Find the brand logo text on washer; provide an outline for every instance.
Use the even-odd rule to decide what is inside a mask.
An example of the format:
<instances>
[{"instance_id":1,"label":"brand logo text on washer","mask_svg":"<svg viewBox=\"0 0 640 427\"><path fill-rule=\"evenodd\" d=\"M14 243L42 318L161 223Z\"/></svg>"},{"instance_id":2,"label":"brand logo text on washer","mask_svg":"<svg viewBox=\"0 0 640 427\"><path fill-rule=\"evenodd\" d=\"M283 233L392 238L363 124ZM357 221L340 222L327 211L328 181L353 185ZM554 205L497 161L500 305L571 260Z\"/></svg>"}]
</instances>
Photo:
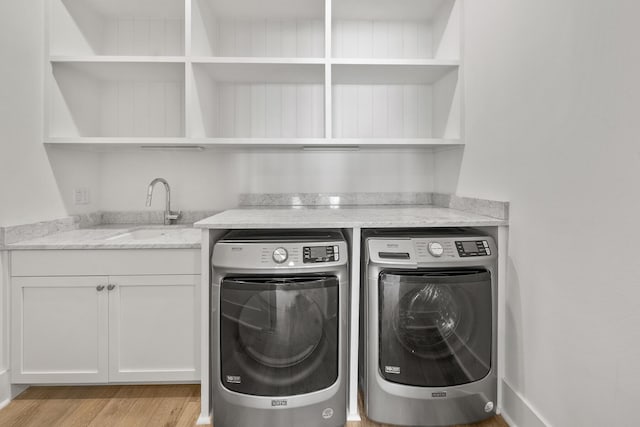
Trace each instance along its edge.
<instances>
[{"instance_id":1,"label":"brand logo text on washer","mask_svg":"<svg viewBox=\"0 0 640 427\"><path fill-rule=\"evenodd\" d=\"M272 407L283 406L287 406L287 400L273 400L271 401L271 405Z\"/></svg>"}]
</instances>

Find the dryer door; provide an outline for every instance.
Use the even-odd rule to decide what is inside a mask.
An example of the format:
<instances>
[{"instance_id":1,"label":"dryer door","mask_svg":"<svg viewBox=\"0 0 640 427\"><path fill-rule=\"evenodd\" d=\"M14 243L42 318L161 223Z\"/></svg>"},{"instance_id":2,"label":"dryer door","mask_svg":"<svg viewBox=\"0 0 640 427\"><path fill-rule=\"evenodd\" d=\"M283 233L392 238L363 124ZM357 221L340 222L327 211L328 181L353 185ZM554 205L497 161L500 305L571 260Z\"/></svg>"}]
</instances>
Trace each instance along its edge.
<instances>
[{"instance_id":1,"label":"dryer door","mask_svg":"<svg viewBox=\"0 0 640 427\"><path fill-rule=\"evenodd\" d=\"M225 278L221 283L220 355L222 384L229 390L259 396L276 396L297 395L325 389L334 383L338 376L338 278L330 276L304 276L300 277L251 277Z\"/></svg>"},{"instance_id":2,"label":"dryer door","mask_svg":"<svg viewBox=\"0 0 640 427\"><path fill-rule=\"evenodd\" d=\"M379 374L388 381L409 385L432 387L459 385L479 380L486 376L491 368L492 328L492 305L491 274L483 269L436 269L412 271L384 271L380 274L379 299Z\"/></svg>"}]
</instances>

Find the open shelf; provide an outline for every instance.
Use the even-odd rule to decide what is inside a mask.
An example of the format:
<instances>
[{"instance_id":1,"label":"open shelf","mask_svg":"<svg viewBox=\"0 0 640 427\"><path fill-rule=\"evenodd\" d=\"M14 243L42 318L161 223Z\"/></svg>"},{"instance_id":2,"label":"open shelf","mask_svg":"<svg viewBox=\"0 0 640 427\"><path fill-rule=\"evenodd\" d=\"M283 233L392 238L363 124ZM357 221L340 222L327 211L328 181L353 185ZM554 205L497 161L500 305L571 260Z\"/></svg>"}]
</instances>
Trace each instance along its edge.
<instances>
[{"instance_id":1,"label":"open shelf","mask_svg":"<svg viewBox=\"0 0 640 427\"><path fill-rule=\"evenodd\" d=\"M143 63L185 63L185 56L118 56L108 55L110 56L50 56L50 62L55 63L61 63L65 62L72 63Z\"/></svg>"},{"instance_id":2,"label":"open shelf","mask_svg":"<svg viewBox=\"0 0 640 427\"><path fill-rule=\"evenodd\" d=\"M332 93L333 105L332 114L333 136L337 138L435 138L456 140L460 138L460 99L458 87L458 66L450 65L376 65L347 64L332 66Z\"/></svg>"},{"instance_id":3,"label":"open shelf","mask_svg":"<svg viewBox=\"0 0 640 427\"><path fill-rule=\"evenodd\" d=\"M51 55L63 55L86 56L96 55L141 56L184 56L185 32L185 22L184 17L185 5L183 0L48 0L50 4L49 35L49 49Z\"/></svg>"},{"instance_id":4,"label":"open shelf","mask_svg":"<svg viewBox=\"0 0 640 427\"><path fill-rule=\"evenodd\" d=\"M49 138L44 141L48 146L105 151L128 149L148 151L155 150L199 151L207 149L274 149L297 149L311 151L341 151L364 150L369 148L380 149L433 149L463 146L462 142L458 140L450 140L423 138L396 139L392 138L380 139L346 138L335 139L317 138Z\"/></svg>"},{"instance_id":5,"label":"open shelf","mask_svg":"<svg viewBox=\"0 0 640 427\"><path fill-rule=\"evenodd\" d=\"M192 0L192 53L197 56L246 57L324 57L324 0L271 0L267 1L245 0Z\"/></svg>"},{"instance_id":6,"label":"open shelf","mask_svg":"<svg viewBox=\"0 0 640 427\"><path fill-rule=\"evenodd\" d=\"M184 64L177 63L127 62L114 62L92 61L90 62L51 62L51 71L48 115L49 119L49 137L177 137L184 136Z\"/></svg>"},{"instance_id":7,"label":"open shelf","mask_svg":"<svg viewBox=\"0 0 640 427\"><path fill-rule=\"evenodd\" d=\"M46 144L116 148L120 147L185 148L200 147L346 149L369 146L376 148L431 148L462 144L462 123L461 0L198 0L47 0L49 49L46 78L45 140Z\"/></svg>"},{"instance_id":8,"label":"open shelf","mask_svg":"<svg viewBox=\"0 0 640 427\"><path fill-rule=\"evenodd\" d=\"M195 104L192 111L191 136L197 138L324 138L324 69L323 65L303 64L271 64L203 63L193 65L194 89Z\"/></svg>"},{"instance_id":9,"label":"open shelf","mask_svg":"<svg viewBox=\"0 0 640 427\"><path fill-rule=\"evenodd\" d=\"M460 58L460 14L459 1L453 0L341 0L333 2L332 33L332 57L370 58L439 58L456 59Z\"/></svg>"}]
</instances>

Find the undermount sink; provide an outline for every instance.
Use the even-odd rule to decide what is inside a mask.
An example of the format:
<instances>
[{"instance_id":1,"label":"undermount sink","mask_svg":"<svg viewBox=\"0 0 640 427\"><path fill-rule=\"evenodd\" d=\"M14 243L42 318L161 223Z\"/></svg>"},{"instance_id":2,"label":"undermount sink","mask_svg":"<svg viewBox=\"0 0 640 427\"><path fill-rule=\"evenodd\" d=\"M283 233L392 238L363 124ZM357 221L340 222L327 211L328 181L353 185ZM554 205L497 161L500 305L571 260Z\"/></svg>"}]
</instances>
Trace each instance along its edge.
<instances>
[{"instance_id":1,"label":"undermount sink","mask_svg":"<svg viewBox=\"0 0 640 427\"><path fill-rule=\"evenodd\" d=\"M158 228L150 228L146 229L138 229L119 234L111 237L106 240L114 240L124 238L135 240L145 240L157 238L161 237L166 235L169 231L168 229Z\"/></svg>"}]
</instances>

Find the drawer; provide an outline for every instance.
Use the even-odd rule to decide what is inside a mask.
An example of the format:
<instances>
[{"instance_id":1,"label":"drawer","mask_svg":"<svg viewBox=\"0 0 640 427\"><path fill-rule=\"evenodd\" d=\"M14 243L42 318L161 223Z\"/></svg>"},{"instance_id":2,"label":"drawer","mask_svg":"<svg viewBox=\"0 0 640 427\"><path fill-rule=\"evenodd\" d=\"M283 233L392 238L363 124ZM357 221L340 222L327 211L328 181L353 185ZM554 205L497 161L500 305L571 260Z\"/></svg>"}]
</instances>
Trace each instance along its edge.
<instances>
[{"instance_id":1,"label":"drawer","mask_svg":"<svg viewBox=\"0 0 640 427\"><path fill-rule=\"evenodd\" d=\"M29 276L121 275L172 274L200 274L200 249L119 249L115 250L57 250L11 251L11 277Z\"/></svg>"}]
</instances>

